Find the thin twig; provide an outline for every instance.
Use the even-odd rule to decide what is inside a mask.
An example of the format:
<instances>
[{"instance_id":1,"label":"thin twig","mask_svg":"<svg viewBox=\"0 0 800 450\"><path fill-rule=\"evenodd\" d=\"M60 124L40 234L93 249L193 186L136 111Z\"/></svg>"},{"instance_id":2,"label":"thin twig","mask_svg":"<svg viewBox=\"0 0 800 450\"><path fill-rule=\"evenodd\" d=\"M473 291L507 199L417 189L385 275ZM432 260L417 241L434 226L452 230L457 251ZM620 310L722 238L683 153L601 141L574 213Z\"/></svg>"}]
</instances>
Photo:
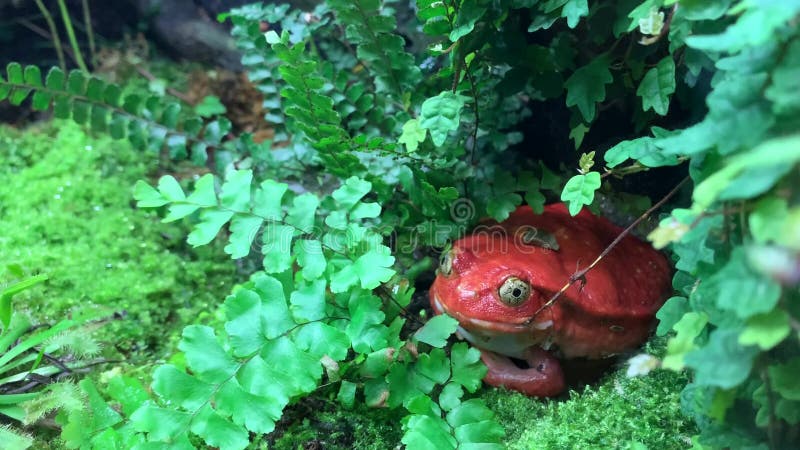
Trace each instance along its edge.
<instances>
[{"instance_id":1,"label":"thin twig","mask_svg":"<svg viewBox=\"0 0 800 450\"><path fill-rule=\"evenodd\" d=\"M38 381L32 381L17 388L6 391L5 393L10 395L27 393L27 392L44 383Z\"/></svg>"},{"instance_id":2,"label":"thin twig","mask_svg":"<svg viewBox=\"0 0 800 450\"><path fill-rule=\"evenodd\" d=\"M533 322L541 312L553 305L576 281L583 280L586 274L590 271L622 241L636 226L648 217L653 212L664 204L679 191L679 189L691 179L687 176L658 202L650 208L620 233L589 266L576 272L570 276L569 281L544 304L540 307L526 323L529 324Z\"/></svg>"},{"instance_id":3,"label":"thin twig","mask_svg":"<svg viewBox=\"0 0 800 450\"><path fill-rule=\"evenodd\" d=\"M62 370L62 372L70 373L74 371L56 358L52 356L45 352L43 352L43 357L49 361L54 365ZM38 353L38 351L35 352Z\"/></svg>"}]
</instances>

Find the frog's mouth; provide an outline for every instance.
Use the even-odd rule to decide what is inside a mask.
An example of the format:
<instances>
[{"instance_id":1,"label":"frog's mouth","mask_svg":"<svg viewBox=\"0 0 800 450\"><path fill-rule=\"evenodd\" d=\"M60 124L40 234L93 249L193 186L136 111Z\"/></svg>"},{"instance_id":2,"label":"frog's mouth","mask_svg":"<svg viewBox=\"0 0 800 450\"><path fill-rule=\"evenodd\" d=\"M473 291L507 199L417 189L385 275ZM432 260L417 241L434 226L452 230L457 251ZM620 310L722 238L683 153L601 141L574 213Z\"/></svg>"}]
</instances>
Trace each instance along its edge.
<instances>
[{"instance_id":1,"label":"frog's mouth","mask_svg":"<svg viewBox=\"0 0 800 450\"><path fill-rule=\"evenodd\" d=\"M544 331L552 328L553 324L552 320L548 320L537 322L533 322L528 318L520 318L519 323L515 323L492 321L474 318L457 311L453 311L449 309L442 303L438 297L434 295L432 305L435 311L440 314L444 313L453 317L464 327L474 331L493 333L529 333L539 331Z\"/></svg>"}]
</instances>

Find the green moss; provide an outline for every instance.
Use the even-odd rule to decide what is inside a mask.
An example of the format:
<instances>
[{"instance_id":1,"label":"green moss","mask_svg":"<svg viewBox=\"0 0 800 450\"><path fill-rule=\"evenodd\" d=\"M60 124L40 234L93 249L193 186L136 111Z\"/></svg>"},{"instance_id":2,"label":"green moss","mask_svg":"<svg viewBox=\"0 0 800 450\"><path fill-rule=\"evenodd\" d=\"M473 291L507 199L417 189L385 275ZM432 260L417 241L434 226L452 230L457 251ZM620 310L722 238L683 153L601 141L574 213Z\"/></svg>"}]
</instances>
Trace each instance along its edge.
<instances>
[{"instance_id":1,"label":"green moss","mask_svg":"<svg viewBox=\"0 0 800 450\"><path fill-rule=\"evenodd\" d=\"M642 444L652 450L685 449L691 447L691 436L697 433L692 421L681 414L679 402L680 393L687 380L684 375L661 370L656 371L645 377L627 378L622 367L579 392L571 392L568 399L542 400L500 389L486 388L479 394L496 413L507 432L506 445L510 450L553 449L640 449ZM327 402L318 398L309 398L288 409L275 434L262 437L262 441L253 443L251 448L279 450L296 450L306 448L322 448L334 450L355 449L387 449L397 447L401 438L399 418L403 411L369 409L363 406L347 411L334 402ZM648 349L656 354L660 349Z\"/></svg>"},{"instance_id":2,"label":"green moss","mask_svg":"<svg viewBox=\"0 0 800 450\"><path fill-rule=\"evenodd\" d=\"M236 280L235 267L217 245L189 251L183 242L187 233L180 224L168 226L160 222L155 212L135 209L132 204L132 186L156 166L156 155L133 151L127 144L87 136L79 127L67 122L57 122L22 132L0 127L0 145L6 158L0 169L0 264L0 278L5 264L19 264L30 273L46 273L51 279L42 287L15 298L16 307L27 309L40 320L54 321L76 307L102 306L122 314L122 319L111 322L100 330L98 337L124 353L157 352L170 348L182 326L214 312Z\"/></svg>"},{"instance_id":3,"label":"green moss","mask_svg":"<svg viewBox=\"0 0 800 450\"><path fill-rule=\"evenodd\" d=\"M690 447L691 436L697 433L694 424L680 413L680 393L687 380L684 375L662 370L658 370L644 377L627 378L622 368L607 375L598 383L586 387L580 392L571 391L567 400L538 400L513 392L497 389L488 390L483 396L506 429L508 449L623 449L632 448L635 443L644 444L647 448L660 450L683 449ZM659 348L649 348L650 352L658 353Z\"/></svg>"},{"instance_id":4,"label":"green moss","mask_svg":"<svg viewBox=\"0 0 800 450\"><path fill-rule=\"evenodd\" d=\"M270 435L261 437L261 441L252 443L251 448L276 450L301 450L307 448L323 448L327 450L384 450L394 448L400 443L401 431L398 417L399 411L393 410L369 408L359 403L352 410L344 409L338 402L317 398L307 398L287 409L282 420L278 423L278 431Z\"/></svg>"}]
</instances>

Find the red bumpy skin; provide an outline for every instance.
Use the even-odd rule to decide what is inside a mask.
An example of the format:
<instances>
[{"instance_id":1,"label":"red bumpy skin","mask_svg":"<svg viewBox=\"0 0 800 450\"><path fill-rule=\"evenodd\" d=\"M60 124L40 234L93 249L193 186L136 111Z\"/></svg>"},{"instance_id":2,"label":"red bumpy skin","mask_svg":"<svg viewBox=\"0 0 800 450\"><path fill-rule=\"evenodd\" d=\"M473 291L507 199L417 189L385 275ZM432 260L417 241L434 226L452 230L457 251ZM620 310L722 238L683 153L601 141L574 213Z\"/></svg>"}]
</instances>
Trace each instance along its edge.
<instances>
[{"instance_id":1,"label":"red bumpy skin","mask_svg":"<svg viewBox=\"0 0 800 450\"><path fill-rule=\"evenodd\" d=\"M622 232L620 228L584 209L575 217L570 216L564 204L547 205L542 214L537 215L527 206L519 207L504 223L479 226L471 235L455 242L451 251L443 257L442 265L430 291L431 304L437 313L445 312L460 321L459 334L482 350L482 358L490 370L484 381L492 385L503 386L534 396L555 396L565 389L564 376L557 358L587 357L599 358L634 349L647 339L654 323L655 314L671 292L671 268L663 255L635 237L627 236L589 272L562 294L552 306L540 311L541 307L568 282L574 273L587 266ZM518 368L508 357L518 358L527 362L529 369Z\"/></svg>"}]
</instances>

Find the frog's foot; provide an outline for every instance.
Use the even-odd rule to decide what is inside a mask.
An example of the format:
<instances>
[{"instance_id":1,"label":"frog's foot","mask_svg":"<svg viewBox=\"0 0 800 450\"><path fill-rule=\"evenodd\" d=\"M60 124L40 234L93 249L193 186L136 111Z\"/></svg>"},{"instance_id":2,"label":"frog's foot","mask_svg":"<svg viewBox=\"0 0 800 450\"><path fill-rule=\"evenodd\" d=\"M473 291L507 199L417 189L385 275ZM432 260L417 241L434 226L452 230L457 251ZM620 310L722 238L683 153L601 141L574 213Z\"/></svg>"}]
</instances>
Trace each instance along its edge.
<instances>
[{"instance_id":1,"label":"frog's foot","mask_svg":"<svg viewBox=\"0 0 800 450\"><path fill-rule=\"evenodd\" d=\"M484 350L481 351L481 358L488 368L484 381L493 386L504 387L521 392L527 395L541 397L551 397L560 394L565 388L565 379L560 365L557 359L543 349L536 347L526 351L524 360L530 368L520 368L508 357Z\"/></svg>"}]
</instances>

